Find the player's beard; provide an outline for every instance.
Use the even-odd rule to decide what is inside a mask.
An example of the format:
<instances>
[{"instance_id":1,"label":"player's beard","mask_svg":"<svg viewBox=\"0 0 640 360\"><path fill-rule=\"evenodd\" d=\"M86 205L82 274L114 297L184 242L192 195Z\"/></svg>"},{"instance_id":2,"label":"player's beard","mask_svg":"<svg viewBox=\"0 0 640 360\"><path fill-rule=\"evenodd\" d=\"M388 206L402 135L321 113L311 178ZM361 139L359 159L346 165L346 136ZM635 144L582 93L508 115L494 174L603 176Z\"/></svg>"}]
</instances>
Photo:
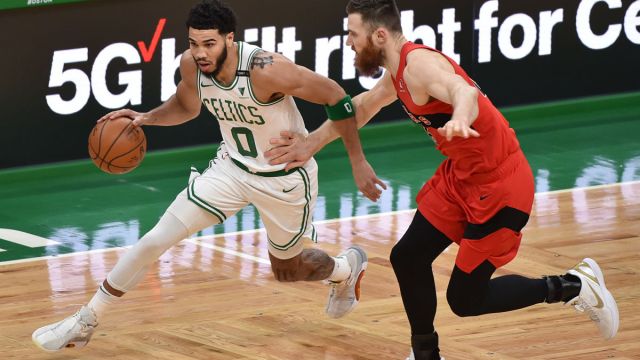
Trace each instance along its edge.
<instances>
[{"instance_id":1,"label":"player's beard","mask_svg":"<svg viewBox=\"0 0 640 360\"><path fill-rule=\"evenodd\" d=\"M215 69L211 72L205 73L203 72L205 75L214 77L215 78L219 73L222 69L222 67L225 62L227 58L228 54L226 46L224 46L223 49L222 53L218 56L214 63ZM193 59L197 62L198 59Z\"/></svg>"},{"instance_id":2,"label":"player's beard","mask_svg":"<svg viewBox=\"0 0 640 360\"><path fill-rule=\"evenodd\" d=\"M368 38L367 46L364 47L360 52L356 54L355 61L355 65L358 70L362 75L366 76L371 77L380 73L380 67L384 65L384 53L383 49L377 49L374 45L370 38Z\"/></svg>"}]
</instances>

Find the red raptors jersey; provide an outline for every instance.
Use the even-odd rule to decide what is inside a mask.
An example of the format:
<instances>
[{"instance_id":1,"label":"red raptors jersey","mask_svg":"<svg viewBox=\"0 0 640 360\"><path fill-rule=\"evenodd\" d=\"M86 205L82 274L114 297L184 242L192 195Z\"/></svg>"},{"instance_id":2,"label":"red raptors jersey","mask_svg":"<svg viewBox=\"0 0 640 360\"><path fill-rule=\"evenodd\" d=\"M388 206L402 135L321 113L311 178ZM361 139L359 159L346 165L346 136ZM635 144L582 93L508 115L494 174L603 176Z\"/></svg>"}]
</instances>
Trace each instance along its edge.
<instances>
[{"instance_id":1,"label":"red raptors jersey","mask_svg":"<svg viewBox=\"0 0 640 360\"><path fill-rule=\"evenodd\" d=\"M446 58L453 67L456 74L460 76L471 86L476 86L476 84L457 63L437 50L426 46L407 42L401 50L400 61L396 76L392 78L398 97L401 101L406 112L413 121L423 126L427 132L434 140L439 151L453 162L453 170L457 178L461 180L469 178L472 174L486 173L495 169L511 154L519 150L519 144L516 138L515 133L501 113L483 93L478 90L478 99L479 115L471 126L480 134L479 138L471 137L467 139L456 137L449 141L438 133L437 128L443 127L451 118L453 110L452 106L432 97L425 105L418 105L413 102L403 77L406 62L407 54L416 49L425 49L437 52Z\"/></svg>"}]
</instances>

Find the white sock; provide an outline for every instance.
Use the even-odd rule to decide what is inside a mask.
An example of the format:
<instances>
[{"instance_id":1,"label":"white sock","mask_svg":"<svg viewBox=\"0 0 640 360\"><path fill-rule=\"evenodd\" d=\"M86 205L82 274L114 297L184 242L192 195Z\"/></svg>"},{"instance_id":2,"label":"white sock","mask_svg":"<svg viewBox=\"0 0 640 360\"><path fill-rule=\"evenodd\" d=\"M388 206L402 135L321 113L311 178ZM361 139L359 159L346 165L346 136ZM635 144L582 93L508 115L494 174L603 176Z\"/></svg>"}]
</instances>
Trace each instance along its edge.
<instances>
[{"instance_id":1,"label":"white sock","mask_svg":"<svg viewBox=\"0 0 640 360\"><path fill-rule=\"evenodd\" d=\"M334 282L340 282L347 279L351 273L351 267L346 257L334 257L334 268L331 274L327 280Z\"/></svg>"},{"instance_id":2,"label":"white sock","mask_svg":"<svg viewBox=\"0 0 640 360\"><path fill-rule=\"evenodd\" d=\"M111 294L106 290L102 284L101 284L99 288L93 297L88 304L88 307L92 309L98 319L104 314L109 306L110 305L116 302L119 298Z\"/></svg>"}]
</instances>

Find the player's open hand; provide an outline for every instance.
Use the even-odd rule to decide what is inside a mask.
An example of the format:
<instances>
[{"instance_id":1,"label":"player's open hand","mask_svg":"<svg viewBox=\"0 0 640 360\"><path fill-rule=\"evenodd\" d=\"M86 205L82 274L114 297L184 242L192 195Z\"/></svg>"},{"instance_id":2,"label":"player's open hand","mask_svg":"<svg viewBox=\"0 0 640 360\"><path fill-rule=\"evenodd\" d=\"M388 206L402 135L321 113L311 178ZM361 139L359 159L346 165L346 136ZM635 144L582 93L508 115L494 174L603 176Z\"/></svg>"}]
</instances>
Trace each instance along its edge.
<instances>
[{"instance_id":1,"label":"player's open hand","mask_svg":"<svg viewBox=\"0 0 640 360\"><path fill-rule=\"evenodd\" d=\"M128 109L121 109L109 113L97 120L97 123L122 117L127 117L131 119L134 126L140 126L144 125L148 121L148 117L146 113L141 113Z\"/></svg>"},{"instance_id":2,"label":"player's open hand","mask_svg":"<svg viewBox=\"0 0 640 360\"><path fill-rule=\"evenodd\" d=\"M472 128L467 122L463 120L459 120L451 119L442 127L437 129L438 133L446 138L447 141L451 141L453 137L460 137L464 138L475 137L479 137L480 135L477 131Z\"/></svg>"},{"instance_id":3,"label":"player's open hand","mask_svg":"<svg viewBox=\"0 0 640 360\"><path fill-rule=\"evenodd\" d=\"M352 169L355 182L358 188L362 193L366 197L372 201L376 201L379 199L383 189L388 189L385 183L377 177L372 167L367 161L363 159L357 163L352 163Z\"/></svg>"},{"instance_id":4,"label":"player's open hand","mask_svg":"<svg viewBox=\"0 0 640 360\"><path fill-rule=\"evenodd\" d=\"M291 169L302 166L313 156L313 151L305 136L299 133L287 131L280 131L280 138L274 138L270 139L270 144L274 146L264 154L271 165L286 164L285 170L288 171Z\"/></svg>"}]
</instances>

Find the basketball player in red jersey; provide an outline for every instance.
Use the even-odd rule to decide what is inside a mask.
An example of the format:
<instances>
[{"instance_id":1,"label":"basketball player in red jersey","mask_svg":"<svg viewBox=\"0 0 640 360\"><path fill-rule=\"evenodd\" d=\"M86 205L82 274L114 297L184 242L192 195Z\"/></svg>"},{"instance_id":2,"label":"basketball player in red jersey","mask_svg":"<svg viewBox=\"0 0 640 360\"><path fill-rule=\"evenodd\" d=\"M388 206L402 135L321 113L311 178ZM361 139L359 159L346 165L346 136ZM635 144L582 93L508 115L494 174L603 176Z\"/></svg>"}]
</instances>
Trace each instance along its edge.
<instances>
[{"instance_id":1,"label":"basketball player in red jersey","mask_svg":"<svg viewBox=\"0 0 640 360\"><path fill-rule=\"evenodd\" d=\"M349 37L347 43L356 53L356 66L363 75L374 75L382 65L386 71L375 87L353 98L358 126L363 126L382 108L399 98L410 119L423 127L446 159L417 195L418 210L409 228L392 250L390 259L398 280L404 305L411 327L412 359L440 359L437 334L433 325L436 309L436 290L430 264L454 241L459 247L447 291L447 299L453 312L460 316L470 316L514 310L540 303L566 302L589 315L606 339L612 338L617 332L619 320L616 302L605 286L602 272L596 262L587 258L563 275L534 278L512 275L492 278L493 272L515 258L521 239L521 230L528 221L534 197L534 181L530 167L508 122L459 65L437 50L407 41L402 33L399 12L393 0L350 0L347 6ZM280 139L272 139L272 144L281 146L266 153L274 163L289 163L288 167L299 166L328 143L339 136L329 120L306 138L302 135L285 132Z\"/></svg>"}]
</instances>

